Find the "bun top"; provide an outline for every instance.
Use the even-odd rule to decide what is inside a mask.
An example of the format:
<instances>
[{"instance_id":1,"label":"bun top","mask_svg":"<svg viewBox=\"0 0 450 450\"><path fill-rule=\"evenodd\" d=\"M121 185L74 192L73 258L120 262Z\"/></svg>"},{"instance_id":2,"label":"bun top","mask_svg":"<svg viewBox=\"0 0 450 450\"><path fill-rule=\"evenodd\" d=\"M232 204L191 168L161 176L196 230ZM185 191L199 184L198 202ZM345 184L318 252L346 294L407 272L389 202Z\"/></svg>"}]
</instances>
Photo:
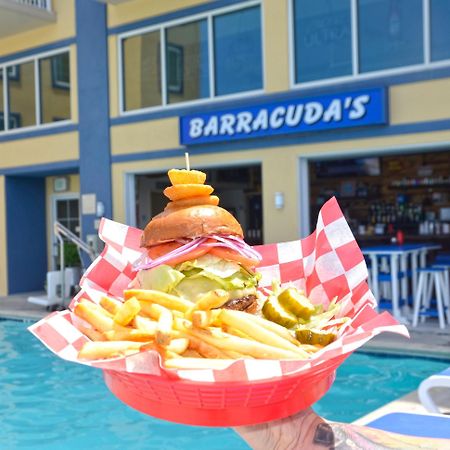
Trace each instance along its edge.
<instances>
[{"instance_id":1,"label":"bun top","mask_svg":"<svg viewBox=\"0 0 450 450\"><path fill-rule=\"evenodd\" d=\"M196 205L191 207L181 208L167 209L153 218L146 226L141 239L141 246L145 247L158 244L167 241L183 238L195 238L213 234L224 235L234 235L243 238L243 232L239 223L230 212L220 207L213 205Z\"/></svg>"}]
</instances>

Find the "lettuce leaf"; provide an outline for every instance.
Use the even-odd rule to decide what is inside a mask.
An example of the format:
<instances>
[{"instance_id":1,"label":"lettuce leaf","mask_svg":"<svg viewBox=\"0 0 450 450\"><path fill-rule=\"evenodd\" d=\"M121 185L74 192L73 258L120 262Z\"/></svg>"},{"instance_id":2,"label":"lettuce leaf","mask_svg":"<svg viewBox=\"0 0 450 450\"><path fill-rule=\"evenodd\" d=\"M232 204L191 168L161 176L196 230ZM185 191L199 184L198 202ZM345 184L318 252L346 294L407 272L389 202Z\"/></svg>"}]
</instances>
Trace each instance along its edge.
<instances>
[{"instance_id":1,"label":"lettuce leaf","mask_svg":"<svg viewBox=\"0 0 450 450\"><path fill-rule=\"evenodd\" d=\"M163 292L170 293L179 283L186 276L182 273L167 265L161 265L151 269L138 272L138 278L141 288L157 290Z\"/></svg>"},{"instance_id":2,"label":"lettuce leaf","mask_svg":"<svg viewBox=\"0 0 450 450\"><path fill-rule=\"evenodd\" d=\"M197 259L183 262L175 268L183 273L189 270L195 268L202 269L213 275L217 277L225 278L229 277L235 273L240 271L241 266L236 262L224 260L220 258L210 254L206 254Z\"/></svg>"},{"instance_id":3,"label":"lettuce leaf","mask_svg":"<svg viewBox=\"0 0 450 450\"><path fill-rule=\"evenodd\" d=\"M162 265L150 270L141 271L138 275L141 286L146 289L154 289L183 297L195 302L199 295L215 289L223 289L230 292L230 298L236 298L253 293L255 293L257 284L262 275L255 273L235 262L224 260L215 256L207 254L195 260L187 261L180 264L173 268L166 265Z\"/></svg>"}]
</instances>

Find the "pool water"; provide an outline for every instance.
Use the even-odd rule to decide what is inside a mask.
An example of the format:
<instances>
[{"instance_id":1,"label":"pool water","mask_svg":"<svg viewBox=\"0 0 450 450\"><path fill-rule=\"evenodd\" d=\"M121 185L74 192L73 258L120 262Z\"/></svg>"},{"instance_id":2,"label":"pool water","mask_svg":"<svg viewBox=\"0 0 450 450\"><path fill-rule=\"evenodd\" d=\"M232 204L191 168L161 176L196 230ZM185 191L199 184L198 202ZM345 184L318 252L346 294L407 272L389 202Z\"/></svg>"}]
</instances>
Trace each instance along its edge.
<instances>
[{"instance_id":1,"label":"pool water","mask_svg":"<svg viewBox=\"0 0 450 450\"><path fill-rule=\"evenodd\" d=\"M99 370L63 361L52 354L26 330L28 323L0 319L0 449L97 449L164 450L249 449L232 430L224 428L208 428L184 426L170 423L141 414L124 405L111 394L104 384ZM422 358L381 356L355 353L339 368L336 381L326 396L313 407L316 411L327 419L350 422L378 407L417 388L421 380L449 366L449 362Z\"/></svg>"}]
</instances>

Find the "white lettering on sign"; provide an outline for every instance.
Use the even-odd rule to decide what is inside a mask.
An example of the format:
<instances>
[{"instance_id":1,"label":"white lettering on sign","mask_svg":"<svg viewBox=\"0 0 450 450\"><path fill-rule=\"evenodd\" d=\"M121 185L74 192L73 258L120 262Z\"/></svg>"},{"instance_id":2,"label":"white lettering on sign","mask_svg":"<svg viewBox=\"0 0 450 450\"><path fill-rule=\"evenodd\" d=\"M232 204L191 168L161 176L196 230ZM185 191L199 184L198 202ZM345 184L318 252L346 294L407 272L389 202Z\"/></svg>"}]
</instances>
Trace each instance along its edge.
<instances>
[{"instance_id":1,"label":"white lettering on sign","mask_svg":"<svg viewBox=\"0 0 450 450\"><path fill-rule=\"evenodd\" d=\"M311 125L319 121L322 116L323 112L323 106L321 103L317 102L308 102L305 106L304 124Z\"/></svg>"},{"instance_id":2,"label":"white lettering on sign","mask_svg":"<svg viewBox=\"0 0 450 450\"><path fill-rule=\"evenodd\" d=\"M264 130L268 129L268 113L267 109L263 108L265 109L261 109L253 123L252 127L253 131Z\"/></svg>"},{"instance_id":3,"label":"white lettering on sign","mask_svg":"<svg viewBox=\"0 0 450 450\"><path fill-rule=\"evenodd\" d=\"M297 126L300 122L302 118L304 104L293 106L295 105L289 105L287 109L285 122L286 120L286 125L293 127Z\"/></svg>"},{"instance_id":4,"label":"white lettering on sign","mask_svg":"<svg viewBox=\"0 0 450 450\"><path fill-rule=\"evenodd\" d=\"M270 115L269 123L271 128L274 129L280 128L284 123L284 117L286 110L287 109L283 106L279 106L274 109Z\"/></svg>"},{"instance_id":5,"label":"white lettering on sign","mask_svg":"<svg viewBox=\"0 0 450 450\"><path fill-rule=\"evenodd\" d=\"M202 136L203 127L204 123L203 119L199 118L195 118L190 121L189 125L189 136L194 139L199 137Z\"/></svg>"},{"instance_id":6,"label":"white lettering on sign","mask_svg":"<svg viewBox=\"0 0 450 450\"><path fill-rule=\"evenodd\" d=\"M206 136L217 136L219 132L218 120L218 116L212 116L208 122L204 130L203 135Z\"/></svg>"},{"instance_id":7,"label":"white lettering on sign","mask_svg":"<svg viewBox=\"0 0 450 450\"><path fill-rule=\"evenodd\" d=\"M252 113L248 112L249 111L245 111L237 114L236 134L237 133L241 133L243 132L247 134L252 132L251 123L253 117Z\"/></svg>"},{"instance_id":8,"label":"white lettering on sign","mask_svg":"<svg viewBox=\"0 0 450 450\"><path fill-rule=\"evenodd\" d=\"M219 133L222 135L227 134L231 136L235 133L233 126L236 121L236 117L232 114L224 114L221 118L221 124Z\"/></svg>"},{"instance_id":9,"label":"white lettering on sign","mask_svg":"<svg viewBox=\"0 0 450 450\"><path fill-rule=\"evenodd\" d=\"M342 110L341 101L338 99L334 99L330 104L326 110L323 115L323 120L326 122L334 121L338 121L342 120Z\"/></svg>"},{"instance_id":10,"label":"white lettering on sign","mask_svg":"<svg viewBox=\"0 0 450 450\"><path fill-rule=\"evenodd\" d=\"M369 95L362 95L357 97L353 100L352 105L353 109L349 112L349 118L353 120L356 120L362 118L366 113L366 109L365 105L370 101L370 99Z\"/></svg>"},{"instance_id":11,"label":"white lettering on sign","mask_svg":"<svg viewBox=\"0 0 450 450\"><path fill-rule=\"evenodd\" d=\"M189 119L188 137L193 140L203 137L246 135L267 130L293 129L301 127L304 131L309 126L322 123L335 123L344 122L344 126L354 121L364 118L367 112L367 105L371 102L371 97L368 93L355 96L348 95L344 97L334 98L326 102L314 101L308 101L304 103L298 103L275 105L270 107L252 108L244 111L213 114L205 118L197 117Z\"/></svg>"}]
</instances>

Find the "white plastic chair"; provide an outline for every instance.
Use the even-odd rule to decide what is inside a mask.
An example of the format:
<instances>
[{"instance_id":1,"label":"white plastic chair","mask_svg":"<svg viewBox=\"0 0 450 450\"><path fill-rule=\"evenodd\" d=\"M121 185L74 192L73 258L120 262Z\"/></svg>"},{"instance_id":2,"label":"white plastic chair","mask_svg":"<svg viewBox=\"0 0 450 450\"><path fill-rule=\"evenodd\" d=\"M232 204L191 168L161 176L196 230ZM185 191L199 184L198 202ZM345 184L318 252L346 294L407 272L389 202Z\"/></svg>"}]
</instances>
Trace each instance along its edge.
<instances>
[{"instance_id":1,"label":"white plastic chair","mask_svg":"<svg viewBox=\"0 0 450 450\"><path fill-rule=\"evenodd\" d=\"M419 274L417 290L414 301L413 327L417 327L419 316L425 317L430 314L429 307L430 305L431 295L434 289L436 295L437 311L440 329L444 329L446 326L446 313L447 315L447 319L450 319L449 306L450 303L449 294L446 290L446 284L444 274L446 269L432 266L434 267L420 268L418 270Z\"/></svg>"},{"instance_id":2,"label":"white plastic chair","mask_svg":"<svg viewBox=\"0 0 450 450\"><path fill-rule=\"evenodd\" d=\"M434 388L446 388L450 389L450 366L449 368L440 373L431 376L420 383L418 390L418 395L421 402L424 407L431 413L440 414L441 412L439 408L434 401L429 392Z\"/></svg>"}]
</instances>

